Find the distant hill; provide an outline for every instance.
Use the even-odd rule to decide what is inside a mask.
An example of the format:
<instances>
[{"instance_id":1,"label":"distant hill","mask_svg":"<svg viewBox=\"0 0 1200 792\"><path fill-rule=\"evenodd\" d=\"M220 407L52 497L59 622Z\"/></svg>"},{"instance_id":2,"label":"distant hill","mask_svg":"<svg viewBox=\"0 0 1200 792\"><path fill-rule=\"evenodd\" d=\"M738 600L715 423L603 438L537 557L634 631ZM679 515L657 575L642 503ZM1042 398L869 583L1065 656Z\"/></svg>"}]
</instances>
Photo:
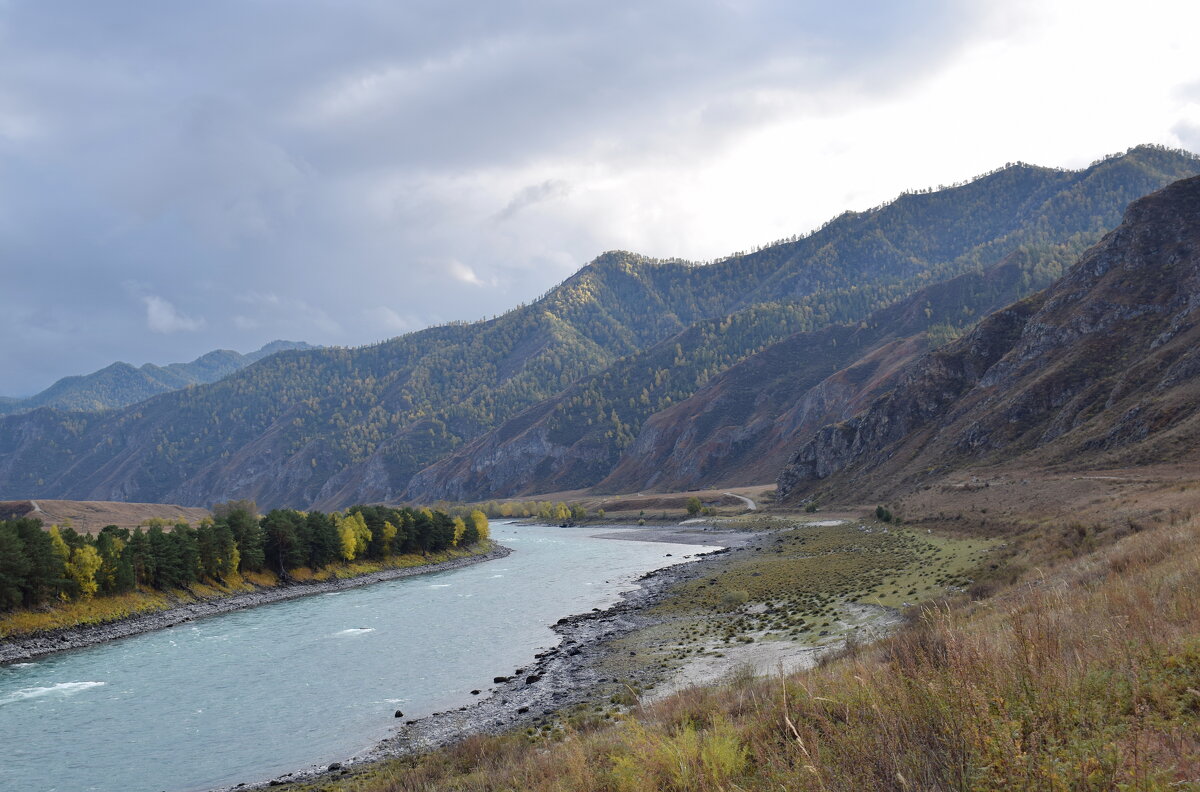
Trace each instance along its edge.
<instances>
[{"instance_id":1,"label":"distant hill","mask_svg":"<svg viewBox=\"0 0 1200 792\"><path fill-rule=\"evenodd\" d=\"M171 523L184 522L194 525L211 514L207 509L177 506L169 504L50 500L0 501L0 521L24 517L40 519L45 527L53 525L65 526L69 525L79 532L95 534L108 525L132 529L152 519L166 520Z\"/></svg>"},{"instance_id":2,"label":"distant hill","mask_svg":"<svg viewBox=\"0 0 1200 792\"><path fill-rule=\"evenodd\" d=\"M214 350L188 363L175 363L164 366L145 364L139 368L123 362L117 362L90 374L65 377L34 396L24 399L0 398L0 414L17 414L46 406L67 411L94 411L119 408L139 402L156 395L193 385L211 383L279 351L313 349L308 343L276 340L251 353L244 355L232 350Z\"/></svg>"},{"instance_id":3,"label":"distant hill","mask_svg":"<svg viewBox=\"0 0 1200 792\"><path fill-rule=\"evenodd\" d=\"M528 422L543 422L545 445L478 461L484 465L544 463L522 487L604 479L639 436L648 418L690 397L728 368L797 332L814 333L839 324L851 326L935 283L989 268L1017 252L1032 283L1048 281L1114 224L1129 201L1184 176L1200 174L1200 160L1186 153L1144 146L1077 172L1015 165L945 191L908 194L874 210L840 215L815 233L702 266L617 252L604 254L538 300L490 321L431 328L368 347L283 352L214 383L160 395L128 407L103 413L68 413L46 408L0 420L0 496L210 503L228 498L253 498L261 505L336 507L356 502L393 500L415 491L414 476L495 429L494 440L518 435ZM585 449L580 465L558 466L560 459Z\"/></svg>"},{"instance_id":4,"label":"distant hill","mask_svg":"<svg viewBox=\"0 0 1200 792\"><path fill-rule=\"evenodd\" d=\"M1177 182L1131 205L1121 225L1085 255L1053 286L987 317L971 333L911 364L892 390L852 419L824 427L797 451L778 479L780 495L794 501L818 492L853 493L873 500L973 466L1017 461L1030 470L1045 466L1113 466L1195 459L1200 442L1200 177Z\"/></svg>"}]
</instances>

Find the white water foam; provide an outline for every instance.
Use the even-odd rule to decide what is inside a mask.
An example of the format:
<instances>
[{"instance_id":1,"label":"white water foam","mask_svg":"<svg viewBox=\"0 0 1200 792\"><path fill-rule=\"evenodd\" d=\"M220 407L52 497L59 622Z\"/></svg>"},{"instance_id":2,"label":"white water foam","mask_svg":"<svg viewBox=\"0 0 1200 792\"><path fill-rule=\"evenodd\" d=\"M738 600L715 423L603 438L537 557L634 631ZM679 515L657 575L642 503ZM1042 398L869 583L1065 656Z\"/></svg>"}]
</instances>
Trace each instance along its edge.
<instances>
[{"instance_id":1,"label":"white water foam","mask_svg":"<svg viewBox=\"0 0 1200 792\"><path fill-rule=\"evenodd\" d=\"M338 632L336 635L356 635L374 632L376 628L350 628Z\"/></svg>"},{"instance_id":2,"label":"white water foam","mask_svg":"<svg viewBox=\"0 0 1200 792\"><path fill-rule=\"evenodd\" d=\"M34 687L18 690L1 699L0 705L12 703L23 700L43 697L49 695L60 694L64 696L69 696L87 689L105 685L107 683L100 681L82 681L74 682L59 683L49 687Z\"/></svg>"},{"instance_id":3,"label":"white water foam","mask_svg":"<svg viewBox=\"0 0 1200 792\"><path fill-rule=\"evenodd\" d=\"M431 588L441 588L450 587L451 584L432 584L428 587Z\"/></svg>"}]
</instances>

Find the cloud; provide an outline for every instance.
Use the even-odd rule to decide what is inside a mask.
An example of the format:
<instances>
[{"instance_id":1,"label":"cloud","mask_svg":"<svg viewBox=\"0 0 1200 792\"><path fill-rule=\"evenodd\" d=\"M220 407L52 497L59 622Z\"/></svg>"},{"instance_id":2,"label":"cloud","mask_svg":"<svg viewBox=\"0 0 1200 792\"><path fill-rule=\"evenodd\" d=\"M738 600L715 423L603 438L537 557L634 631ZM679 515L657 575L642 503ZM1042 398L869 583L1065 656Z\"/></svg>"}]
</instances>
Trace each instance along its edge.
<instances>
[{"instance_id":1,"label":"cloud","mask_svg":"<svg viewBox=\"0 0 1200 792\"><path fill-rule=\"evenodd\" d=\"M431 322L487 316L533 299L604 249L625 248L656 256L708 259L810 229L847 208L865 208L908 188L962 179L1015 159L1072 166L1140 142L1193 143L1200 68L1190 36L1200 13L1183 4L1148 0L1137 15L1104 0L982 2L859 0L621 0L587 4L534 0L515 5L481 0L276 4L217 0L187 5L0 1L0 258L6 268L0 315L66 316L53 332L1 323L0 367L42 384L119 359L181 361L213 348L252 349L277 337L354 346ZM153 333L127 300L188 294L185 314L164 301Z\"/></svg>"},{"instance_id":2,"label":"cloud","mask_svg":"<svg viewBox=\"0 0 1200 792\"><path fill-rule=\"evenodd\" d=\"M463 283L475 286L482 286L486 285L479 277L471 267L457 260L451 260L447 266L447 271L453 279Z\"/></svg>"},{"instance_id":3,"label":"cloud","mask_svg":"<svg viewBox=\"0 0 1200 792\"><path fill-rule=\"evenodd\" d=\"M388 335L393 335L408 332L419 329L426 325L418 317L411 315L401 315L394 310L385 306L378 306L369 310L368 314L373 318L380 331Z\"/></svg>"},{"instance_id":4,"label":"cloud","mask_svg":"<svg viewBox=\"0 0 1200 792\"><path fill-rule=\"evenodd\" d=\"M194 319L179 312L172 303L161 297L153 295L149 295L142 298L146 308L146 320L147 326L152 332L167 334L183 331L192 332L202 329L205 325L203 318Z\"/></svg>"},{"instance_id":5,"label":"cloud","mask_svg":"<svg viewBox=\"0 0 1200 792\"><path fill-rule=\"evenodd\" d=\"M517 192L512 198L494 217L499 223L511 218L525 209L538 203L563 198L570 194L571 188L567 182L557 179L548 179L540 183L526 186Z\"/></svg>"}]
</instances>

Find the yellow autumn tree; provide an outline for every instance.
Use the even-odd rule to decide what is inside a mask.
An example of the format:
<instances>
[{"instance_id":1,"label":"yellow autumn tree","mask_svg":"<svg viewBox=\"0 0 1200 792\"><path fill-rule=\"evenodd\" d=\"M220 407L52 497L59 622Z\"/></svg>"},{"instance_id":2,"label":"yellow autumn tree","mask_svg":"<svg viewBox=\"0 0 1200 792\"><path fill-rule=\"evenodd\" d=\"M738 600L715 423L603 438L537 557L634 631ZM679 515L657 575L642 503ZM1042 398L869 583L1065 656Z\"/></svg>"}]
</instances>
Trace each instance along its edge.
<instances>
[{"instance_id":1,"label":"yellow autumn tree","mask_svg":"<svg viewBox=\"0 0 1200 792\"><path fill-rule=\"evenodd\" d=\"M341 546L341 555L347 561L352 561L367 549L372 537L372 533L366 525L361 513L356 512L348 515L334 515Z\"/></svg>"},{"instance_id":2,"label":"yellow autumn tree","mask_svg":"<svg viewBox=\"0 0 1200 792\"><path fill-rule=\"evenodd\" d=\"M466 522L460 517L453 517L453 523L454 531L452 541L452 546L458 546L466 530Z\"/></svg>"},{"instance_id":3,"label":"yellow autumn tree","mask_svg":"<svg viewBox=\"0 0 1200 792\"><path fill-rule=\"evenodd\" d=\"M490 535L489 522L487 517L481 510L472 510L466 519L474 526L480 541L484 541L490 539Z\"/></svg>"},{"instance_id":4,"label":"yellow autumn tree","mask_svg":"<svg viewBox=\"0 0 1200 792\"><path fill-rule=\"evenodd\" d=\"M53 525L48 529L48 533L51 539L51 544L54 555L58 558L64 569L71 558L71 550L61 536L58 525Z\"/></svg>"},{"instance_id":5,"label":"yellow autumn tree","mask_svg":"<svg viewBox=\"0 0 1200 792\"><path fill-rule=\"evenodd\" d=\"M389 522L385 521L381 529L382 537L383 556L389 556L395 552L394 541L398 533L397 527Z\"/></svg>"},{"instance_id":6,"label":"yellow autumn tree","mask_svg":"<svg viewBox=\"0 0 1200 792\"><path fill-rule=\"evenodd\" d=\"M67 575L76 582L83 598L91 598L99 588L95 577L102 564L102 560L96 549L90 545L85 545L75 549L65 567Z\"/></svg>"}]
</instances>

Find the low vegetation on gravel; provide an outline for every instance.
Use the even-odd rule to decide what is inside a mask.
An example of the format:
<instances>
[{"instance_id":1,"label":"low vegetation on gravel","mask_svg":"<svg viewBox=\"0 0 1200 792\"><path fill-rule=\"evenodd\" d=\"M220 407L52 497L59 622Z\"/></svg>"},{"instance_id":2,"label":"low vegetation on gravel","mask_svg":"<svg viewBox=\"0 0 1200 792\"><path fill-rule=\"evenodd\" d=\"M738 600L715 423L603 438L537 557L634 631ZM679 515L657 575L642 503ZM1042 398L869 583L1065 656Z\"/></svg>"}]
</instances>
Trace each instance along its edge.
<instances>
[{"instance_id":1,"label":"low vegetation on gravel","mask_svg":"<svg viewBox=\"0 0 1200 792\"><path fill-rule=\"evenodd\" d=\"M472 737L455 746L417 758L383 763L303 788L371 792L546 790L629 792L715 790L1165 790L1200 788L1200 519L1121 532L1091 551L1028 574L983 601L963 595L912 609L904 627L893 636L868 647L848 649L811 670L783 678L757 679L745 673L722 685L688 690L615 718L609 709L582 710L537 736ZM878 570L875 588L895 589L890 572ZM720 596L705 591L701 598L710 604ZM942 567L940 576L962 574Z\"/></svg>"}]
</instances>

